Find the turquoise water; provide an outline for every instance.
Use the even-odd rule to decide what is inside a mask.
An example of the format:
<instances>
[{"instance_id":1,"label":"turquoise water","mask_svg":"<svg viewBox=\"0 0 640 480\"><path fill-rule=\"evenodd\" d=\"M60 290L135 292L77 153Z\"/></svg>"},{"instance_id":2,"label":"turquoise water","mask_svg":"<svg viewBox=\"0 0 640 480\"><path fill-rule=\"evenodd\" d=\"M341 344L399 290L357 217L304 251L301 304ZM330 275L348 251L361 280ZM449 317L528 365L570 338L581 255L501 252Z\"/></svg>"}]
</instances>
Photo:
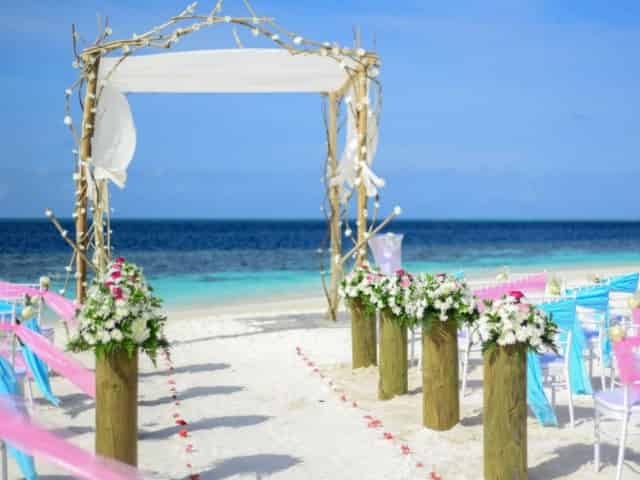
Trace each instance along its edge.
<instances>
[{"instance_id":1,"label":"turquoise water","mask_svg":"<svg viewBox=\"0 0 640 480\"><path fill-rule=\"evenodd\" d=\"M243 301L256 301L267 300L275 296L303 297L321 295L322 289L320 278L318 272L298 271L265 271L263 272L233 272L213 273L209 275L186 275L152 278L153 287L158 295L165 300L166 306L194 306L210 304L233 303L239 303Z\"/></svg>"},{"instance_id":2,"label":"turquoise water","mask_svg":"<svg viewBox=\"0 0 640 480\"><path fill-rule=\"evenodd\" d=\"M301 271L267 271L254 273L238 272L227 272L208 275L186 275L153 279L153 285L159 295L166 300L168 306L196 306L201 304L236 303L249 300L254 301L267 300L274 297L317 297L322 295L322 287L319 272ZM574 268L588 267L596 269L613 266L640 265L640 253L610 254L589 254L582 252L559 251L549 255L531 256L526 263L517 258L511 258L505 255L497 256L491 259L483 259L473 264L438 262L405 262L405 269L416 273L425 272L463 272L470 276L477 276L497 273L501 268L506 267L513 271L550 271Z\"/></svg>"},{"instance_id":3,"label":"turquoise water","mask_svg":"<svg viewBox=\"0 0 640 480\"><path fill-rule=\"evenodd\" d=\"M301 297L322 296L319 247L327 251L327 230L324 222L312 220L114 220L114 252L142 266L149 280L169 306L174 306L253 301L276 296ZM416 272L464 272L469 275L493 274L504 266L514 270L538 271L614 265L640 265L640 222L603 222L407 221L393 221L393 232L404 234L403 255L405 269ZM16 282L36 282L42 274L51 277L56 289L61 288L70 254L69 248L49 223L35 220L0 220L0 279ZM326 269L329 261L325 252L322 259ZM66 221L63 228L73 231L71 223ZM66 295L74 295L70 286Z\"/></svg>"}]
</instances>

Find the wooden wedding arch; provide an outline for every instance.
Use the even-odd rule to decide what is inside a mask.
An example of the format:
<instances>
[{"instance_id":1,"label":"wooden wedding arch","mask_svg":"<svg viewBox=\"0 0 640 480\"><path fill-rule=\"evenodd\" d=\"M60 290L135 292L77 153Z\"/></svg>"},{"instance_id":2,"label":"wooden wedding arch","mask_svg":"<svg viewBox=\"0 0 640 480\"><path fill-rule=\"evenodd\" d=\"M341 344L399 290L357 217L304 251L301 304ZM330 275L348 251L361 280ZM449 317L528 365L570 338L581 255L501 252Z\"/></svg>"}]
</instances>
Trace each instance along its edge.
<instances>
[{"instance_id":1,"label":"wooden wedding arch","mask_svg":"<svg viewBox=\"0 0 640 480\"><path fill-rule=\"evenodd\" d=\"M111 40L112 31L107 22L95 42L82 50L78 50L79 36L73 27L74 65L79 71L78 79L66 92L66 122L75 140L74 158L76 190L73 216L75 220L75 239L71 239L49 209L47 215L75 252L66 271L75 271L77 301L81 303L86 295L88 267L97 273L104 272L112 256L108 182L112 181L123 186L129 158L122 159L131 151L131 135L135 146L135 129L126 122L128 105L123 93L142 92L252 93L257 92L319 92L326 98L325 121L327 140L325 198L330 244L330 277L327 287L324 271L322 277L331 317L335 319L338 305L338 288L345 262L352 257L365 258L367 238L381 228L400 212L398 208L375 227L378 205L377 189L384 183L370 170L377 143L380 103L380 84L378 78L381 63L376 53L361 48L358 40L354 47L346 48L334 43L313 41L282 27L271 18L258 16L247 0L243 0L248 12L247 16L233 17L222 14L223 0L218 0L212 10L204 14L196 13L196 2L166 22L142 34L119 40ZM139 54L151 48L170 49L183 37L204 28L224 25L230 26L238 47L243 47L237 31L249 31L251 36L265 38L277 48L185 51L145 55ZM346 107L347 135L342 156L338 158L338 121L342 105ZM351 196L357 199L356 238L351 237L348 216ZM75 91L80 101L82 119L78 129L73 122L71 100ZM345 235L353 240L353 246L345 254L342 244L343 228ZM367 209L370 198L375 198L373 215L369 215ZM123 121L112 112L118 110ZM71 280L68 272L65 285Z\"/></svg>"}]
</instances>

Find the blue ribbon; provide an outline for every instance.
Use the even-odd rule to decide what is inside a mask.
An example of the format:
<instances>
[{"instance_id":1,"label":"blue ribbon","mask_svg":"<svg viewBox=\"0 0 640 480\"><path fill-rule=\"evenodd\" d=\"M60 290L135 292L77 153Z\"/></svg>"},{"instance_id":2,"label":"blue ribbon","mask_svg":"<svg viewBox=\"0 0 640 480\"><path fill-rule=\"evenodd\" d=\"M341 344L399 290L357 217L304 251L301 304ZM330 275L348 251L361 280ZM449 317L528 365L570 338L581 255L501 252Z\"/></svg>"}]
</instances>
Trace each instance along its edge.
<instances>
[{"instance_id":1,"label":"blue ribbon","mask_svg":"<svg viewBox=\"0 0 640 480\"><path fill-rule=\"evenodd\" d=\"M565 294L575 296L576 305L593 310L603 315L604 324L603 326L604 330L602 350L602 355L604 366L609 366L611 361L611 355L612 347L607 333L610 325L609 318L609 293L611 289L609 284L598 285L576 289L567 290Z\"/></svg>"},{"instance_id":2,"label":"blue ribbon","mask_svg":"<svg viewBox=\"0 0 640 480\"><path fill-rule=\"evenodd\" d=\"M609 278L609 284L611 291L625 293L635 293L638 288L638 284L640 277L640 273L633 273Z\"/></svg>"},{"instance_id":3,"label":"blue ribbon","mask_svg":"<svg viewBox=\"0 0 640 480\"><path fill-rule=\"evenodd\" d=\"M541 304L537 306L546 313L551 316L553 321L562 329L566 331L571 331L571 352L569 360L569 371L572 393L583 395L592 395L593 393L591 382L587 370L585 366L583 357L586 346L586 340L583 328L576 316L576 299L572 298L568 298L560 301ZM562 340L566 340L566 333L563 332L563 336Z\"/></svg>"},{"instance_id":4,"label":"blue ribbon","mask_svg":"<svg viewBox=\"0 0 640 480\"><path fill-rule=\"evenodd\" d=\"M17 382L13 369L9 363L4 358L0 356L0 395L5 396L14 396L18 393ZM12 446L7 444L7 449L9 453L16 461L22 473L27 480L37 480L38 477L36 473L33 457L28 455ZM18 412L16 407L17 414L22 414Z\"/></svg>"},{"instance_id":5,"label":"blue ribbon","mask_svg":"<svg viewBox=\"0 0 640 480\"><path fill-rule=\"evenodd\" d=\"M527 353L527 403L540 423L546 426L558 426L557 418L553 409L543 389L543 379L539 356L535 352L529 351Z\"/></svg>"},{"instance_id":6,"label":"blue ribbon","mask_svg":"<svg viewBox=\"0 0 640 480\"><path fill-rule=\"evenodd\" d=\"M50 383L47 365L24 343L22 346L22 354L27 365L39 389L45 398L55 406L59 406L60 402L58 398L53 394ZM23 325L36 333L41 334L41 330L35 318L33 318L23 323Z\"/></svg>"}]
</instances>

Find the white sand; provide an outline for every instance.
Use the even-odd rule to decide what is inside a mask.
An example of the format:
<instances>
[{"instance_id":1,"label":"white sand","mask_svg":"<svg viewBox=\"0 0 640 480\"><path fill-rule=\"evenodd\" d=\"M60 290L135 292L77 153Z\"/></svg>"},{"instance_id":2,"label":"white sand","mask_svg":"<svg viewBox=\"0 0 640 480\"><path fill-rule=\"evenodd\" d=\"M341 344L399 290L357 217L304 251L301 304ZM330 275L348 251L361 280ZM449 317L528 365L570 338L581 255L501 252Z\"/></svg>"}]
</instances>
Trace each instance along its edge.
<instances>
[{"instance_id":1,"label":"white sand","mask_svg":"<svg viewBox=\"0 0 640 480\"><path fill-rule=\"evenodd\" d=\"M202 479L261 478L303 479L424 479L433 465L444 480L482 478L482 401L480 360L476 357L468 395L462 400L463 422L447 433L437 433L421 428L420 378L415 368L410 373L410 394L384 403L375 399L377 376L375 369L350 370L350 331L345 320L334 324L323 319L321 298L307 301L293 300L206 310L173 312L168 332L171 338L180 413L188 421L194 452L188 456L183 449L188 442L178 436L179 427L175 425L166 369L161 363L156 370L146 358L141 362L139 423L140 433L139 453L140 467L162 473L169 478L183 478L189 473L185 465L190 461ZM577 400L575 429L569 428L566 399L561 393L558 400L561 428L543 428L531 417L529 423L529 473L531 479L613 479L616 448L612 443L603 448L604 467L598 475L592 471L592 400L584 397ZM77 445L92 450L94 403L62 378L52 378L53 388L63 402L59 410L37 400L36 416ZM640 478L640 441L630 436L624 479ZM38 470L46 480L64 478L61 471L38 461ZM296 353L297 345L321 370L315 373ZM587 271L564 272L572 282L585 279ZM381 421L382 428L368 428L367 414ZM344 392L333 392L327 383L331 377ZM639 269L635 267L605 269L609 272L626 272ZM10 478L19 478L14 465L10 460ZM406 443L413 453L403 456L400 447ZM383 439L383 432L392 432L394 440ZM416 462L423 462L424 468L416 468ZM89 365L89 355L81 358Z\"/></svg>"}]
</instances>

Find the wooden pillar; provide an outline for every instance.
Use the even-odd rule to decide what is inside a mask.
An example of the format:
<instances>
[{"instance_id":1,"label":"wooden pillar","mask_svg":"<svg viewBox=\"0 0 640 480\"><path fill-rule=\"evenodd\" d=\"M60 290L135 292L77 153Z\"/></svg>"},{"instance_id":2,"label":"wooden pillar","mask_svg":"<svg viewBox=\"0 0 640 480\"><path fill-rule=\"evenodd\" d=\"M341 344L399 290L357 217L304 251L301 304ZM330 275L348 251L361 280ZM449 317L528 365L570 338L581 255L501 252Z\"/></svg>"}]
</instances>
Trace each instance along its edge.
<instances>
[{"instance_id":1,"label":"wooden pillar","mask_svg":"<svg viewBox=\"0 0 640 480\"><path fill-rule=\"evenodd\" d=\"M365 241L367 232L367 202L366 187L364 181L364 172L361 166L361 162L367 162L367 154L368 142L367 138L368 124L368 82L366 70L360 70L356 75L355 88L357 113L358 141L358 150L357 154L358 164L358 177L360 181L358 186L357 195L357 242L360 244ZM367 246L364 242L362 248L358 249L356 262L360 264L367 259Z\"/></svg>"},{"instance_id":2,"label":"wooden pillar","mask_svg":"<svg viewBox=\"0 0 640 480\"><path fill-rule=\"evenodd\" d=\"M379 369L378 399L382 400L387 400L399 395L407 393L408 389L408 367L407 328L399 326L393 318L393 314L387 309L383 309L380 315L380 346Z\"/></svg>"},{"instance_id":3,"label":"wooden pillar","mask_svg":"<svg viewBox=\"0 0 640 480\"><path fill-rule=\"evenodd\" d=\"M376 312L367 312L361 302L356 300L350 302L351 320L352 356L352 368L354 369L372 366L377 364L376 320Z\"/></svg>"},{"instance_id":4,"label":"wooden pillar","mask_svg":"<svg viewBox=\"0 0 640 480\"><path fill-rule=\"evenodd\" d=\"M338 293L339 284L342 279L342 262L336 262L336 258L342 256L342 239L340 223L340 203L341 185L337 184L335 185L329 184L330 218L330 274L329 304L328 317L332 320L337 320L337 313L340 299ZM337 122L339 103L341 99L340 95L334 91L328 94L328 140L328 174L326 178L329 182L335 178L337 174L338 165L337 158Z\"/></svg>"},{"instance_id":5,"label":"wooden pillar","mask_svg":"<svg viewBox=\"0 0 640 480\"><path fill-rule=\"evenodd\" d=\"M95 448L97 454L123 462L137 467L137 403L138 381L138 355L136 351L131 358L125 350L96 357L96 414L95 421L96 425Z\"/></svg>"},{"instance_id":6,"label":"wooden pillar","mask_svg":"<svg viewBox=\"0 0 640 480\"><path fill-rule=\"evenodd\" d=\"M428 428L441 431L451 429L459 422L460 416L459 391L459 379L457 326L455 320L444 322L435 317L429 332L423 327L422 335L423 345L422 370L423 380L423 425Z\"/></svg>"},{"instance_id":7,"label":"wooden pillar","mask_svg":"<svg viewBox=\"0 0 640 480\"><path fill-rule=\"evenodd\" d=\"M97 81L99 62L99 57L88 56L83 59L88 66L86 91L85 95L83 116L81 128L81 137L79 149L79 159L77 167L76 196L76 205L75 212L77 216L75 221L76 237L76 244L86 255L88 246L88 223L87 219L88 199L88 160L91 156L91 143L94 131L94 127L97 87ZM82 304L86 294L87 264L81 253L76 253L76 300Z\"/></svg>"},{"instance_id":8,"label":"wooden pillar","mask_svg":"<svg viewBox=\"0 0 640 480\"><path fill-rule=\"evenodd\" d=\"M527 480L527 401L526 397L527 387L526 382L527 370L526 347L523 343L505 347L498 347L484 354L484 398L483 411L484 479L501 480Z\"/></svg>"},{"instance_id":9,"label":"wooden pillar","mask_svg":"<svg viewBox=\"0 0 640 480\"><path fill-rule=\"evenodd\" d=\"M97 180L93 194L92 202L93 210L93 231L95 247L93 258L93 263L100 273L105 273L110 259L110 251L106 248L110 245L105 240L105 229L103 224L105 212L109 208L108 187L108 180Z\"/></svg>"}]
</instances>

